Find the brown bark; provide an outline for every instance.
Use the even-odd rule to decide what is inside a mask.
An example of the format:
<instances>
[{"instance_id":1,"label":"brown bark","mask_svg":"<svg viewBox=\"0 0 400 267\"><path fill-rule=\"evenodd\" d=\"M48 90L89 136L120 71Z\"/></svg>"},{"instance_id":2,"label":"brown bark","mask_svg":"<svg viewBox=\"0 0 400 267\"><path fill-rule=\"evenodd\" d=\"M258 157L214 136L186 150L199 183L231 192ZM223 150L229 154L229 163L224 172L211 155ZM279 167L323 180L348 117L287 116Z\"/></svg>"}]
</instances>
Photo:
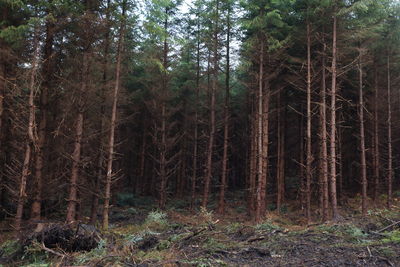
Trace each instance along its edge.
<instances>
[{"instance_id":1,"label":"brown bark","mask_svg":"<svg viewBox=\"0 0 400 267\"><path fill-rule=\"evenodd\" d=\"M374 67L374 132L373 136L374 140L373 143L374 147L373 148L373 162L374 184L374 192L373 197L375 201L377 199L379 190L380 174L379 166L380 162L379 136L379 122L378 105L379 97L378 76L378 72L377 67L375 62Z\"/></svg>"},{"instance_id":2,"label":"brown bark","mask_svg":"<svg viewBox=\"0 0 400 267\"><path fill-rule=\"evenodd\" d=\"M337 72L336 64L337 56L337 21L336 6L335 8L333 18L333 29L332 52L332 62L331 69L332 73L331 96L331 114L330 143L330 180L331 198L332 216L334 221L338 219L337 201L336 182L336 177L337 173L336 168L336 110L336 94L337 86L336 82Z\"/></svg>"},{"instance_id":3,"label":"brown bark","mask_svg":"<svg viewBox=\"0 0 400 267\"><path fill-rule=\"evenodd\" d=\"M229 138L229 115L230 81L230 22L230 7L228 7L227 22L227 30L226 53L226 65L225 88L225 94L224 117L224 133L223 150L222 167L221 180L219 200L218 209L219 214L223 214L225 210L225 193L227 185L228 167L228 150L229 146L228 142Z\"/></svg>"},{"instance_id":4,"label":"brown bark","mask_svg":"<svg viewBox=\"0 0 400 267\"><path fill-rule=\"evenodd\" d=\"M35 181L34 189L33 202L31 208L31 219L35 220L39 220L41 216L42 189L43 179L43 172L45 153L44 149L47 138L47 124L48 102L48 91L51 86L51 82L53 69L53 58L52 60L55 25L49 19L46 23L46 39L44 47L43 72L44 81L42 82L40 101L40 108L41 114L38 132L38 137L36 149L35 172L34 183Z\"/></svg>"},{"instance_id":5,"label":"brown bark","mask_svg":"<svg viewBox=\"0 0 400 267\"><path fill-rule=\"evenodd\" d=\"M278 100L277 121L278 124L277 129L277 171L276 169L277 175L277 208L278 214L280 213L282 204L284 200L285 189L284 176L284 133L285 135L284 128L284 124L285 118L282 118L282 109L281 92L279 92L277 96Z\"/></svg>"},{"instance_id":6,"label":"brown bark","mask_svg":"<svg viewBox=\"0 0 400 267\"><path fill-rule=\"evenodd\" d=\"M311 127L312 120L311 115L312 117L311 110L311 33L310 24L311 23L307 22L307 112L306 147L306 204L306 215L308 223L312 222L311 221L311 189L312 169L312 165L313 157L312 152Z\"/></svg>"},{"instance_id":7,"label":"brown bark","mask_svg":"<svg viewBox=\"0 0 400 267\"><path fill-rule=\"evenodd\" d=\"M255 221L260 222L265 211L263 207L265 207L265 203L263 203L265 199L265 184L266 178L263 172L263 159L264 155L263 146L263 131L264 113L264 105L268 102L263 101L264 77L264 43L262 39L260 43L259 62L258 84L257 107L258 105L257 114L257 126L256 130L257 134L257 178L256 203ZM264 133L268 137L268 132Z\"/></svg>"},{"instance_id":8,"label":"brown bark","mask_svg":"<svg viewBox=\"0 0 400 267\"><path fill-rule=\"evenodd\" d=\"M361 171L360 169L362 188L362 215L365 216L367 215L367 185L366 154L365 143L364 116L364 112L363 89L363 79L362 56L362 51L360 46L359 49L359 62L358 66L359 70L359 109L360 131L360 163Z\"/></svg>"},{"instance_id":9,"label":"brown bark","mask_svg":"<svg viewBox=\"0 0 400 267\"><path fill-rule=\"evenodd\" d=\"M326 45L324 42L323 46L322 61L322 75L321 79L320 102L321 100L320 107L320 147L320 173L321 179L320 183L322 195L322 203L321 207L322 219L323 222L327 221L328 217L328 207L329 203L328 192L328 161L327 138L327 118L326 112L327 108L326 97L326 67L325 63L326 55Z\"/></svg>"},{"instance_id":10,"label":"brown bark","mask_svg":"<svg viewBox=\"0 0 400 267\"><path fill-rule=\"evenodd\" d=\"M26 190L27 179L29 175L29 170L31 157L31 153L33 148L36 144L35 123L35 106L34 102L36 87L36 78L39 61L40 48L39 39L39 31L38 26L35 26L34 35L34 42L33 46L34 50L32 61L32 67L30 71L29 82L29 98L28 102L29 106L29 115L27 129L27 138L23 164L21 178L19 186L19 191L17 203L17 209L15 219L15 230L20 231L21 227L24 205L27 197Z\"/></svg>"},{"instance_id":11,"label":"brown bark","mask_svg":"<svg viewBox=\"0 0 400 267\"><path fill-rule=\"evenodd\" d=\"M215 13L214 29L213 36L214 41L213 48L213 73L211 89L210 96L210 129L207 148L207 153L206 168L204 180L204 187L202 205L203 208L207 208L207 206L209 195L209 191L212 174L213 156L216 127L216 123L215 119L216 115L216 94L218 83L218 46L219 12L219 0L216 0Z\"/></svg>"},{"instance_id":12,"label":"brown bark","mask_svg":"<svg viewBox=\"0 0 400 267\"><path fill-rule=\"evenodd\" d=\"M115 83L113 93L113 101L111 117L110 124L110 132L108 146L108 153L107 168L105 186L105 194L103 212L103 217L102 226L104 230L107 230L109 225L109 212L111 195L112 171L114 156L115 134L117 110L118 95L120 90L120 78L121 74L122 54L124 38L125 17L126 5L126 0L122 4L122 11L121 24L119 34L117 49L117 57L115 75Z\"/></svg>"},{"instance_id":13,"label":"brown bark","mask_svg":"<svg viewBox=\"0 0 400 267\"><path fill-rule=\"evenodd\" d=\"M192 172L191 195L191 209L195 208L194 207L194 203L196 198L196 191L197 173L198 151L198 127L199 123L198 114L199 96L200 86L200 21L198 18L197 23L197 38L196 61L196 88L195 103L194 130L193 159Z\"/></svg>"},{"instance_id":14,"label":"brown bark","mask_svg":"<svg viewBox=\"0 0 400 267\"><path fill-rule=\"evenodd\" d=\"M387 150L388 148L388 162L387 191L387 208L390 209L392 205L392 189L393 171L392 138L392 121L391 98L391 83L390 60L390 55L388 51L387 60L387 127L388 145Z\"/></svg>"},{"instance_id":15,"label":"brown bark","mask_svg":"<svg viewBox=\"0 0 400 267\"><path fill-rule=\"evenodd\" d=\"M107 28L110 27L110 22L109 18L110 14L110 8L111 0L107 0L106 15L106 25L107 29L104 38L105 42L104 47L104 53L103 72L102 83L103 85L101 89L100 96L101 102L100 106L99 137L99 147L97 169L97 175L95 176L93 194L92 192L90 223L95 224L97 219L99 202L101 181L103 177L104 154L104 150L103 137L105 125L105 108L106 96L105 96L108 84L108 69L109 61L108 61L110 41L110 30Z\"/></svg>"},{"instance_id":16,"label":"brown bark","mask_svg":"<svg viewBox=\"0 0 400 267\"><path fill-rule=\"evenodd\" d=\"M79 92L77 107L78 111L75 123L75 135L74 150L72 156L72 164L70 180L70 184L67 209L66 222L68 223L72 222L76 220L76 209L78 202L78 181L79 171L81 159L82 135L83 135L84 119L85 92L87 88L89 67L88 56L87 50L83 55L82 64L82 75L81 86Z\"/></svg>"}]
</instances>

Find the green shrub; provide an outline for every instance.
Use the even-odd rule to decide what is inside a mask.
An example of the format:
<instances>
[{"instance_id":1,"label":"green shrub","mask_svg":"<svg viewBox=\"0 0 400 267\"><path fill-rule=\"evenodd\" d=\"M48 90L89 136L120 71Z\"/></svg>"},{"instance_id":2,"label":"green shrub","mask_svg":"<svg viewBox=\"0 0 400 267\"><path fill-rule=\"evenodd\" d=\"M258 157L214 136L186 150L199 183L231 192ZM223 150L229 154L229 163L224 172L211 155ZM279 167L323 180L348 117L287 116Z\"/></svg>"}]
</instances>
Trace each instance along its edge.
<instances>
[{"instance_id":1,"label":"green shrub","mask_svg":"<svg viewBox=\"0 0 400 267\"><path fill-rule=\"evenodd\" d=\"M400 244L400 230L395 230L391 232L385 232L386 238L382 239L383 242L388 243L393 243Z\"/></svg>"},{"instance_id":2,"label":"green shrub","mask_svg":"<svg viewBox=\"0 0 400 267\"><path fill-rule=\"evenodd\" d=\"M116 201L117 206L123 207L126 206L134 206L135 204L135 195L131 193L127 193L128 192L124 193L119 193L116 195L117 199L117 203Z\"/></svg>"},{"instance_id":3,"label":"green shrub","mask_svg":"<svg viewBox=\"0 0 400 267\"><path fill-rule=\"evenodd\" d=\"M278 226L274 224L269 220L267 220L263 222L259 224L258 224L255 226L256 230L267 231L267 232L271 232L275 230L279 230L282 229Z\"/></svg>"},{"instance_id":4,"label":"green shrub","mask_svg":"<svg viewBox=\"0 0 400 267\"><path fill-rule=\"evenodd\" d=\"M21 245L15 240L7 240L7 241L3 243L0 247L0 256L4 258L8 258L13 256L15 254L22 249Z\"/></svg>"}]
</instances>

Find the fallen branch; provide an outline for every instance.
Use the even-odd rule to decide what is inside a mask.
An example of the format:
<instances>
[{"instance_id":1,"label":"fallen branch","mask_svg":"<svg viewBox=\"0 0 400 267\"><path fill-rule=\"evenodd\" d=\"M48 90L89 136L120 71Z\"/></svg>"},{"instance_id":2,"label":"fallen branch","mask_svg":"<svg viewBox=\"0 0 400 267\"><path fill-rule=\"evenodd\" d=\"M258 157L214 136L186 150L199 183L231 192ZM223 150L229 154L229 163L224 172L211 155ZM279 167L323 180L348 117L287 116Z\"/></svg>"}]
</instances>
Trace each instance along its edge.
<instances>
[{"instance_id":1,"label":"fallen branch","mask_svg":"<svg viewBox=\"0 0 400 267\"><path fill-rule=\"evenodd\" d=\"M62 257L66 257L68 255L60 253L51 249L46 247L44 243L42 243L42 248L46 251L58 256Z\"/></svg>"},{"instance_id":2,"label":"fallen branch","mask_svg":"<svg viewBox=\"0 0 400 267\"><path fill-rule=\"evenodd\" d=\"M376 232L378 233L382 232L395 226L400 224L400 221L398 221L391 224L392 225L387 226L382 229Z\"/></svg>"}]
</instances>

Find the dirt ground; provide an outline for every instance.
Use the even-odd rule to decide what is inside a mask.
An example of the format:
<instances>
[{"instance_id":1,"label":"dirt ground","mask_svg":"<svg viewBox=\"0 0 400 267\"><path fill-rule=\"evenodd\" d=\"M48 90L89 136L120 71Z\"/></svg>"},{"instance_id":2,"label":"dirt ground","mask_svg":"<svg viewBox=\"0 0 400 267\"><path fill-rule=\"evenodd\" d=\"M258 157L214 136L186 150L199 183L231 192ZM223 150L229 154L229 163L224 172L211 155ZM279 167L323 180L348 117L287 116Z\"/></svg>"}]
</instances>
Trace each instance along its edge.
<instances>
[{"instance_id":1,"label":"dirt ground","mask_svg":"<svg viewBox=\"0 0 400 267\"><path fill-rule=\"evenodd\" d=\"M268 213L264 222L260 224L255 224L242 214L238 204L231 205L225 217L219 216L210 211L202 210L190 213L185 207L171 206L167 213L154 210L145 205L132 207L115 207L111 216L111 229L106 232L99 232L93 227L87 227L82 221L81 228L90 229L89 236L96 232L96 243L91 248L87 250L79 249L70 251L60 243L68 237L74 239L75 244L88 233L80 231L80 236L71 237L74 231L64 232L55 229L56 224L51 224L51 231L41 232L34 237L28 233L21 237L20 241L3 241L0 250L0 263L4 266L400 266L400 223L400 204L398 199L392 210L380 209L371 209L365 219L352 207L357 207L359 200L348 200L347 209L341 209L342 218L338 221L321 224L317 222L311 225L305 225L300 209L296 211L282 211L279 216L274 210ZM51 235L51 239L42 239L47 235ZM55 238L56 234L63 236ZM30 236L29 243L26 236ZM52 242L43 240L57 240Z\"/></svg>"}]
</instances>

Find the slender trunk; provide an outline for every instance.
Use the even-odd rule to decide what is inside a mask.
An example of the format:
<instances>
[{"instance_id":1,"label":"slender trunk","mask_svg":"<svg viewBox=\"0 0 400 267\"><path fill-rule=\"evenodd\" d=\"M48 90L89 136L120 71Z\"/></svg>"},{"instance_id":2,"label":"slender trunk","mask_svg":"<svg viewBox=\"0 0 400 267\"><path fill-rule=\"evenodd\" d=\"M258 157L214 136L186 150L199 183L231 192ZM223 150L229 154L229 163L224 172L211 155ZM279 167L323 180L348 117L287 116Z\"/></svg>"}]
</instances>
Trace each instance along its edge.
<instances>
[{"instance_id":1,"label":"slender trunk","mask_svg":"<svg viewBox=\"0 0 400 267\"><path fill-rule=\"evenodd\" d=\"M336 9L335 7L333 18L333 30L332 53L332 63L331 68L332 74L331 97L331 117L330 140L330 178L331 200L332 212L333 220L337 220L338 218L337 202L336 183L336 130L336 85L337 87L336 81L337 71L336 67L337 53L337 20Z\"/></svg>"},{"instance_id":2,"label":"slender trunk","mask_svg":"<svg viewBox=\"0 0 400 267\"><path fill-rule=\"evenodd\" d=\"M263 192L265 189L265 177L263 173L263 111L263 91L264 81L264 42L262 41L260 42L259 63L258 86L257 105L258 103L257 124L257 171L257 178L256 203L256 211L255 218L256 222L260 222L264 213L263 206Z\"/></svg>"},{"instance_id":3,"label":"slender trunk","mask_svg":"<svg viewBox=\"0 0 400 267\"><path fill-rule=\"evenodd\" d=\"M380 158L379 160L380 155L379 142L379 125L378 104L379 99L378 80L378 70L375 62L374 67L374 91L375 89L374 96L374 140L373 144L374 144L373 162L374 182L374 195L373 193L374 202L375 204L375 200L377 200L379 189L380 174L379 170Z\"/></svg>"},{"instance_id":4,"label":"slender trunk","mask_svg":"<svg viewBox=\"0 0 400 267\"><path fill-rule=\"evenodd\" d=\"M142 194L144 192L143 187L144 189L145 179L145 169L146 159L147 139L147 127L145 126L143 130L142 143L140 157L140 165L139 176L136 180L135 192L138 194Z\"/></svg>"},{"instance_id":5,"label":"slender trunk","mask_svg":"<svg viewBox=\"0 0 400 267\"><path fill-rule=\"evenodd\" d=\"M276 168L277 176L277 210L278 214L280 214L282 202L283 202L283 197L284 189L283 191L284 186L281 168L282 162L283 160L282 155L282 148L283 136L282 125L283 125L281 113L281 108L282 104L281 99L281 92L279 92L277 96L277 129L277 164Z\"/></svg>"},{"instance_id":6,"label":"slender trunk","mask_svg":"<svg viewBox=\"0 0 400 267\"><path fill-rule=\"evenodd\" d=\"M108 218L110 205L111 191L112 175L113 177L112 168L114 156L115 134L118 96L120 88L121 62L122 64L122 54L124 38L125 15L126 7L126 0L122 4L122 11L121 24L119 32L119 36L117 48L117 56L115 78L115 83L113 95L113 101L111 119L110 133L108 147L108 154L107 167L105 189L105 193L103 213L103 219L102 226L104 230L107 230L109 225L109 220Z\"/></svg>"},{"instance_id":7,"label":"slender trunk","mask_svg":"<svg viewBox=\"0 0 400 267\"><path fill-rule=\"evenodd\" d=\"M219 213L223 214L225 210L225 193L227 185L228 167L228 152L229 144L228 146L229 132L229 109L230 87L230 7L228 7L227 22L227 30L226 53L226 69L225 84L226 90L225 95L224 118L224 131L223 152L222 167L221 180L218 211Z\"/></svg>"},{"instance_id":8,"label":"slender trunk","mask_svg":"<svg viewBox=\"0 0 400 267\"><path fill-rule=\"evenodd\" d=\"M213 37L214 38L213 53L213 74L210 99L210 130L208 144L207 152L206 173L204 183L204 188L202 205L203 209L207 207L209 192L210 183L212 175L213 152L214 146L216 126L215 118L216 114L216 92L218 84L218 36L219 26L218 22L219 16L219 0L216 0L215 21Z\"/></svg>"},{"instance_id":9,"label":"slender trunk","mask_svg":"<svg viewBox=\"0 0 400 267\"><path fill-rule=\"evenodd\" d=\"M46 23L46 39L44 47L43 74L44 80L41 88L40 105L41 115L38 132L38 137L36 149L35 174L34 183L35 181L34 189L33 202L31 208L31 219L36 220L40 220L41 214L42 191L43 177L43 172L45 152L44 149L46 143L47 135L48 92L49 88L51 88L51 83L53 68L53 60L52 60L54 36L54 31L55 25L49 19Z\"/></svg>"},{"instance_id":10,"label":"slender trunk","mask_svg":"<svg viewBox=\"0 0 400 267\"><path fill-rule=\"evenodd\" d=\"M101 182L103 177L104 157L104 150L103 137L105 125L105 108L106 96L105 96L108 84L108 61L110 41L110 32L111 31L107 30L104 37L105 42L104 51L103 74L102 81L103 85L101 91L101 100L100 113L99 146L97 172L94 183L95 183L94 188L92 195L91 208L90 223L95 224L97 219L99 199L100 195L100 190ZM110 13L110 7L111 1L107 0L106 15L106 24L108 27L110 23L109 19Z\"/></svg>"},{"instance_id":11,"label":"slender trunk","mask_svg":"<svg viewBox=\"0 0 400 267\"><path fill-rule=\"evenodd\" d=\"M387 124L388 146L388 167L387 188L387 208L390 209L392 205L392 188L393 170L393 166L392 145L392 121L391 100L391 82L390 61L390 55L388 50L387 61L387 112L388 116L387 120Z\"/></svg>"},{"instance_id":12,"label":"slender trunk","mask_svg":"<svg viewBox=\"0 0 400 267\"><path fill-rule=\"evenodd\" d=\"M195 112L194 133L193 156L192 174L191 195L191 209L195 208L194 207L196 196L197 169L198 155L198 127L199 123L198 118L199 93L200 89L200 33L200 23L198 18L197 25L197 35L196 69L196 83L195 108L194 106Z\"/></svg>"},{"instance_id":13,"label":"slender trunk","mask_svg":"<svg viewBox=\"0 0 400 267\"><path fill-rule=\"evenodd\" d=\"M72 166L70 180L70 187L69 192L67 209L66 222L69 223L75 221L76 217L76 209L78 201L77 194L78 196L78 181L79 171L81 159L81 154L82 140L84 120L84 104L85 92L87 88L89 67L88 57L89 57L87 50L83 55L82 64L82 74L81 87L78 93L79 97L77 105L78 111L75 123L75 135L74 150L72 156Z\"/></svg>"},{"instance_id":14,"label":"slender trunk","mask_svg":"<svg viewBox=\"0 0 400 267\"><path fill-rule=\"evenodd\" d=\"M306 141L306 154L307 152L306 161L306 192L307 197L306 206L306 212L307 222L310 223L311 221L311 189L312 169L312 165L313 157L312 153L311 126L312 120L311 115L312 117L311 110L311 33L310 24L311 23L307 22L307 118Z\"/></svg>"},{"instance_id":15,"label":"slender trunk","mask_svg":"<svg viewBox=\"0 0 400 267\"><path fill-rule=\"evenodd\" d=\"M255 203L256 191L255 189L257 173L257 140L258 140L257 136L257 132L256 132L258 117L257 113L257 109L253 107L252 110L253 115L250 122L250 154L249 177L248 200L248 209L251 216L255 215Z\"/></svg>"},{"instance_id":16,"label":"slender trunk","mask_svg":"<svg viewBox=\"0 0 400 267\"><path fill-rule=\"evenodd\" d=\"M167 93L168 82L167 74L163 72L162 83L162 87L161 120L161 130L160 134L161 138L161 148L159 162L160 162L159 177L160 175L159 196L159 209L165 209L167 194L166 196L167 184L167 161L166 157L167 149L167 117L166 102L165 97ZM164 38L163 51L163 66L166 71L168 67L168 45L167 36ZM167 35L168 32L168 8L166 8L165 13L166 17L164 23L164 30Z\"/></svg>"},{"instance_id":17,"label":"slender trunk","mask_svg":"<svg viewBox=\"0 0 400 267\"><path fill-rule=\"evenodd\" d=\"M362 187L362 215L365 216L367 215L367 183L366 160L365 140L364 125L364 114L363 91L363 80L362 57L362 49L360 45L359 50L359 67L358 65L359 71L359 109L360 131L360 165L361 169L360 171L361 175Z\"/></svg>"},{"instance_id":18,"label":"slender trunk","mask_svg":"<svg viewBox=\"0 0 400 267\"><path fill-rule=\"evenodd\" d=\"M321 81L320 102L321 100L320 107L320 155L320 172L321 180L320 185L322 189L322 220L323 222L327 221L328 217L328 206L329 202L328 193L328 162L327 139L327 121L326 112L327 108L326 97L326 67L325 63L326 57L326 45L324 42L323 46L322 61L322 76Z\"/></svg>"},{"instance_id":19,"label":"slender trunk","mask_svg":"<svg viewBox=\"0 0 400 267\"><path fill-rule=\"evenodd\" d=\"M26 189L27 179L29 175L29 169L30 165L31 153L33 148L36 144L35 129L35 106L34 102L35 94L36 78L39 60L40 47L39 42L39 31L38 26L35 26L34 37L34 50L32 62L32 68L30 73L29 82L29 98L28 102L29 106L29 116L27 128L27 138L23 164L21 178L19 187L19 191L17 203L17 209L15 219L15 230L20 232L24 206L26 199Z\"/></svg>"}]
</instances>

